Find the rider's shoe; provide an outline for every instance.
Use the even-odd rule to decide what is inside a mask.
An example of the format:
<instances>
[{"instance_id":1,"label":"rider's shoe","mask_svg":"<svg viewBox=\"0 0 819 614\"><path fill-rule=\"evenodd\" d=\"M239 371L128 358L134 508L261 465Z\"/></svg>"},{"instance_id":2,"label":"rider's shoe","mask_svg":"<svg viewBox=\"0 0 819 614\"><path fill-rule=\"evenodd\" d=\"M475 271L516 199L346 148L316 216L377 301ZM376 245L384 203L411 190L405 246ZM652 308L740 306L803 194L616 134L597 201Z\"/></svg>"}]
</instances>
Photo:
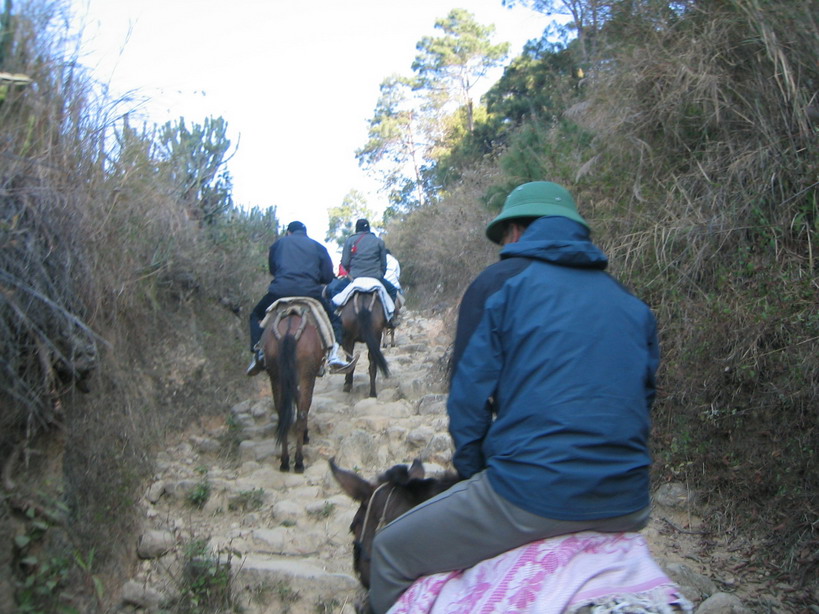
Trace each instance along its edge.
<instances>
[{"instance_id":1,"label":"rider's shoe","mask_svg":"<svg viewBox=\"0 0 819 614\"><path fill-rule=\"evenodd\" d=\"M260 373L264 370L264 356L261 350L256 350L252 360L246 371L247 376L254 376Z\"/></svg>"},{"instance_id":2,"label":"rider's shoe","mask_svg":"<svg viewBox=\"0 0 819 614\"><path fill-rule=\"evenodd\" d=\"M355 361L348 361L339 354L341 349L338 343L334 343L328 358L328 363L331 373L346 373L355 363Z\"/></svg>"}]
</instances>

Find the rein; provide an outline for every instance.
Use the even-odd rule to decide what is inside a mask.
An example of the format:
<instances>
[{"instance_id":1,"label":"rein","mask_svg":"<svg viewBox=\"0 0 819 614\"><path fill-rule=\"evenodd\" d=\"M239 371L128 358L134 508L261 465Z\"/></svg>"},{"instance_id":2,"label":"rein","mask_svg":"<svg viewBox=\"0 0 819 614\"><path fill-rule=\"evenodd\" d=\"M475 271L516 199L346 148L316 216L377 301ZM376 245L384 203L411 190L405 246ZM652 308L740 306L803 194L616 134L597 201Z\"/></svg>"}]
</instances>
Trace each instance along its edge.
<instances>
[{"instance_id":1,"label":"rein","mask_svg":"<svg viewBox=\"0 0 819 614\"><path fill-rule=\"evenodd\" d=\"M388 481L376 488L367 505L365 516L362 527L360 543L363 544L363 540L367 532L367 528L371 515L374 500L381 489L387 486L391 486L389 493L374 530L374 534L384 526L387 510L391 499L395 491L395 486L390 484ZM362 555L366 560L370 560L370 552L364 552L362 547Z\"/></svg>"}]
</instances>

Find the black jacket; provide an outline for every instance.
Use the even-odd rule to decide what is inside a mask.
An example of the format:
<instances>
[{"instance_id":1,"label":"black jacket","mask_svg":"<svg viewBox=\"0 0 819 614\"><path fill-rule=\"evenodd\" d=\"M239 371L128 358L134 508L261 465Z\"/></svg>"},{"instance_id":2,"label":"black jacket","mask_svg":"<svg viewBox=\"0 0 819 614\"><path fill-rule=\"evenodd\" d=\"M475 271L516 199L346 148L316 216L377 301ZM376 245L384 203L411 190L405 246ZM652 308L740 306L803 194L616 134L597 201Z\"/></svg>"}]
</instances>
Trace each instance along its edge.
<instances>
[{"instance_id":1,"label":"black jacket","mask_svg":"<svg viewBox=\"0 0 819 614\"><path fill-rule=\"evenodd\" d=\"M296 231L279 239L270 247L268 261L270 274L275 276L268 288L270 293L282 296L305 296L320 299L323 285L328 283L334 278L332 262L327 249L320 243L308 237L305 231Z\"/></svg>"}]
</instances>

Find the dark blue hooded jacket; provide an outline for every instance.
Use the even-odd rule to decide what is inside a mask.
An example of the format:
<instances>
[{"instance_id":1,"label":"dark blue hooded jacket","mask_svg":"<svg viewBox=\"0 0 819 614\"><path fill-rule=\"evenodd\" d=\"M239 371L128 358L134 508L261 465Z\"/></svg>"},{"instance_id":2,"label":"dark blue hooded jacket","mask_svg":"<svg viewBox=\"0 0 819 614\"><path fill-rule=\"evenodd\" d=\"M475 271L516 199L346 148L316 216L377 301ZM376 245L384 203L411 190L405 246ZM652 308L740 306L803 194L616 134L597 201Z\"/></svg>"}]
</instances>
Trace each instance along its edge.
<instances>
[{"instance_id":1,"label":"dark blue hooded jacket","mask_svg":"<svg viewBox=\"0 0 819 614\"><path fill-rule=\"evenodd\" d=\"M517 243L504 246L500 261L486 268L469 287L462 300L453 355L453 368L448 405L451 432L456 448L453 464L465 479L486 468L495 492L515 505L540 516L562 520L584 520L617 517L649 506L649 413L655 394L655 375L660 361L655 320L649 308L604 271L608 258L591 242L586 227L566 218L552 216L534 220Z\"/></svg>"}]
</instances>

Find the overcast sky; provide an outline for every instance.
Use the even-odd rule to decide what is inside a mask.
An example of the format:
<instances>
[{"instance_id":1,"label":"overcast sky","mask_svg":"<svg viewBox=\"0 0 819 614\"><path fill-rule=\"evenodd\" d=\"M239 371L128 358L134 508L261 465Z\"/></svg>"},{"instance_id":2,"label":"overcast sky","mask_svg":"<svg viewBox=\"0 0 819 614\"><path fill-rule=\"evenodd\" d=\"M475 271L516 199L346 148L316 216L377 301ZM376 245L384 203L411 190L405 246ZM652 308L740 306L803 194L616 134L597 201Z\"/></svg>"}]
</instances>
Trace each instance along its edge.
<instances>
[{"instance_id":1,"label":"overcast sky","mask_svg":"<svg viewBox=\"0 0 819 614\"><path fill-rule=\"evenodd\" d=\"M423 36L437 34L433 23L454 8L467 8L481 24L497 26L493 42L511 42L510 58L520 53L526 40L540 37L549 18L525 8L504 9L501 0L465 0L451 4L433 0L74 0L77 20L84 24L83 62L117 94L135 90L150 101L143 106L151 122L162 123L183 117L189 122L202 123L206 117L223 117L228 123L230 139L239 148L228 166L234 181L234 202L243 206L276 207L282 224L298 218L306 224L310 235L322 241L327 229L327 208L337 206L352 188L367 194L369 207L381 211L387 203L359 168L353 153L367 141L367 120L372 116L382 79L394 73L410 75L416 44Z\"/></svg>"}]
</instances>

